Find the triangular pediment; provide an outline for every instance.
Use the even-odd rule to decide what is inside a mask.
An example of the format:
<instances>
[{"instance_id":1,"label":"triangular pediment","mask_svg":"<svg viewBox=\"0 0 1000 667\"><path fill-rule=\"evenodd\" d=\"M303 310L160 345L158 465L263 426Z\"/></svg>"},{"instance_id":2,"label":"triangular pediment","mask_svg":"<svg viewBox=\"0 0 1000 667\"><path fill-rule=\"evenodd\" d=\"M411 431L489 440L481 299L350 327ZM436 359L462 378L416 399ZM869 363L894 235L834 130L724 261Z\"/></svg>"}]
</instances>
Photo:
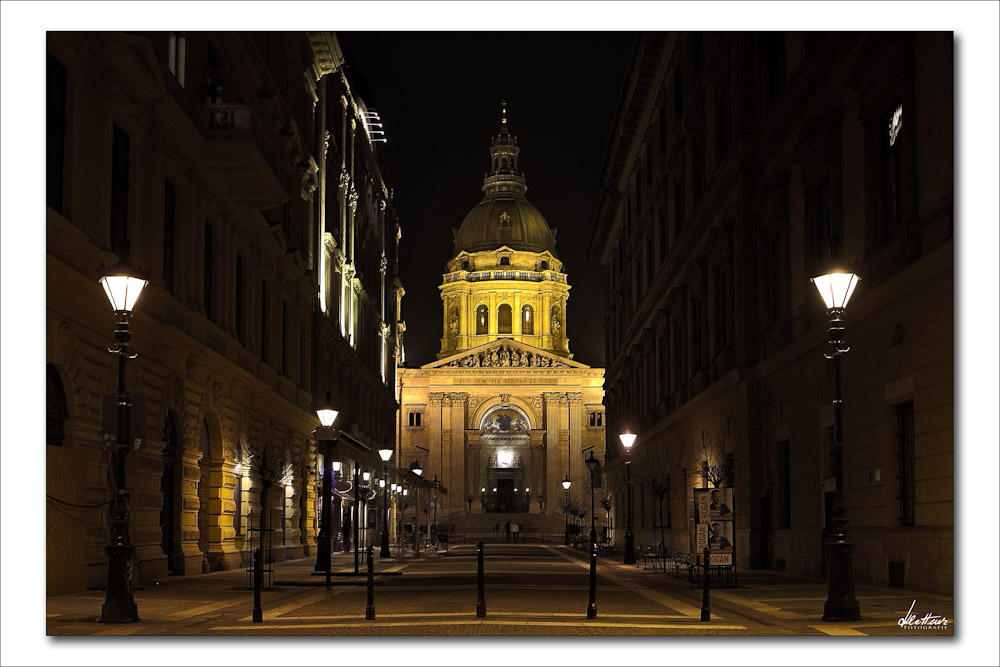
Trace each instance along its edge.
<instances>
[{"instance_id":1,"label":"triangular pediment","mask_svg":"<svg viewBox=\"0 0 1000 667\"><path fill-rule=\"evenodd\" d=\"M527 369L544 368L589 369L587 365L536 347L511 339L500 338L437 360L421 367L425 369L440 368L470 368Z\"/></svg>"}]
</instances>

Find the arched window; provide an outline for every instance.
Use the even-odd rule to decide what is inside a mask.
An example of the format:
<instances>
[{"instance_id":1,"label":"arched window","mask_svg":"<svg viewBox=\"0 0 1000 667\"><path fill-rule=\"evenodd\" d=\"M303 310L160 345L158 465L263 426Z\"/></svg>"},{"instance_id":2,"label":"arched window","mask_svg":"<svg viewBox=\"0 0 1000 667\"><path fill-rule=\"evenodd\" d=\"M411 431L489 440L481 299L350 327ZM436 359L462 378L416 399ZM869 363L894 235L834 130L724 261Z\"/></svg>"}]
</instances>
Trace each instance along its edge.
<instances>
[{"instance_id":1,"label":"arched window","mask_svg":"<svg viewBox=\"0 0 1000 667\"><path fill-rule=\"evenodd\" d=\"M534 321L533 310L530 305L524 305L521 310L521 333L524 334L533 335L534 331Z\"/></svg>"},{"instance_id":2,"label":"arched window","mask_svg":"<svg viewBox=\"0 0 1000 667\"><path fill-rule=\"evenodd\" d=\"M506 304L501 304L498 309L498 334L512 334L512 310L510 305Z\"/></svg>"},{"instance_id":3,"label":"arched window","mask_svg":"<svg viewBox=\"0 0 1000 667\"><path fill-rule=\"evenodd\" d=\"M549 266L547 260L542 260L540 263L540 269L543 271L548 270Z\"/></svg>"},{"instance_id":4,"label":"arched window","mask_svg":"<svg viewBox=\"0 0 1000 667\"><path fill-rule=\"evenodd\" d=\"M52 364L47 364L47 387L46 404L47 420L46 443L50 445L62 446L65 433L64 421L68 415L65 393L60 375Z\"/></svg>"},{"instance_id":5,"label":"arched window","mask_svg":"<svg viewBox=\"0 0 1000 667\"><path fill-rule=\"evenodd\" d=\"M477 308L476 315L476 334L481 335L488 334L489 330L488 313L488 309L486 305L481 305Z\"/></svg>"}]
</instances>

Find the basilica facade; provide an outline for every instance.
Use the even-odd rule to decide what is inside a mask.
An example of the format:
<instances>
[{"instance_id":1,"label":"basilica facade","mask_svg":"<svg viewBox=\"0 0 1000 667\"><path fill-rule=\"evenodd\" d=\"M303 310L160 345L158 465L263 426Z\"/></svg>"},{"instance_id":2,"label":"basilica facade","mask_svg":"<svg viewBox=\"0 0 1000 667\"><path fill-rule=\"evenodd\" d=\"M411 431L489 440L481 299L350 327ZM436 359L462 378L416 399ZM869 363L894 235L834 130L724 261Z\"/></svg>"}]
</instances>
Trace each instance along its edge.
<instances>
[{"instance_id":1,"label":"basilica facade","mask_svg":"<svg viewBox=\"0 0 1000 667\"><path fill-rule=\"evenodd\" d=\"M436 479L449 493L438 495L438 522L469 522L461 517L495 513L518 513L521 525L530 529L562 523L566 499L582 501L584 491L589 495L589 472L584 462L589 450L604 460L603 370L574 361L565 324L570 286L555 247L555 234L541 213L525 198L526 182L518 167L520 147L508 128L504 106L500 131L490 144L490 170L483 183L484 196L455 232L455 247L440 286L443 305L441 349L436 360L420 367L399 370L400 419L398 461L405 464L419 459L425 480ZM561 483L568 478L573 483L569 495Z\"/></svg>"}]
</instances>

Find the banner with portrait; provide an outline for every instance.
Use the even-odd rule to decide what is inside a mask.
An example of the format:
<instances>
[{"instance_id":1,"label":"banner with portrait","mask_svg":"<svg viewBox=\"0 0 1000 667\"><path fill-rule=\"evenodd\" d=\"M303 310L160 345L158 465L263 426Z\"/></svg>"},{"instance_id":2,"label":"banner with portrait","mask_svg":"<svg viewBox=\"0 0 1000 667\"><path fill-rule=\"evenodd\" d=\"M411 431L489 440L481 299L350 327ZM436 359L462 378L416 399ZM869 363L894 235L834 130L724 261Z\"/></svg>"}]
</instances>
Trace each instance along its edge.
<instances>
[{"instance_id":1,"label":"banner with portrait","mask_svg":"<svg viewBox=\"0 0 1000 667\"><path fill-rule=\"evenodd\" d=\"M733 490L730 486L718 488L694 488L695 529L694 542L697 555L702 555L705 545L709 548L709 565L733 565L735 540L734 533Z\"/></svg>"}]
</instances>

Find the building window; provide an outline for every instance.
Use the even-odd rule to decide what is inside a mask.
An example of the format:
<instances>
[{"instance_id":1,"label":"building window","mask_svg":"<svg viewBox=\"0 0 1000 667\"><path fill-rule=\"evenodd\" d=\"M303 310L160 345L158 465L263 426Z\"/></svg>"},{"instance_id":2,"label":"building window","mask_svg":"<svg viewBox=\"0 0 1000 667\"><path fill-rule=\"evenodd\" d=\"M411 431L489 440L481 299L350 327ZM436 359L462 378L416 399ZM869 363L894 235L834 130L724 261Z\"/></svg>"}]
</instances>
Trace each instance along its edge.
<instances>
[{"instance_id":1,"label":"building window","mask_svg":"<svg viewBox=\"0 0 1000 667\"><path fill-rule=\"evenodd\" d=\"M184 87L184 74L186 54L186 40L184 33L170 32L168 38L168 53L167 62L169 71L175 76L179 84Z\"/></svg>"},{"instance_id":2,"label":"building window","mask_svg":"<svg viewBox=\"0 0 1000 667\"><path fill-rule=\"evenodd\" d=\"M683 174L674 182L674 206L675 228L675 238L679 237L683 228L685 220L684 191L684 185Z\"/></svg>"},{"instance_id":3,"label":"building window","mask_svg":"<svg viewBox=\"0 0 1000 667\"><path fill-rule=\"evenodd\" d=\"M716 138L716 162L720 164L729 151L731 143L731 128L728 98L726 92L721 91L715 102Z\"/></svg>"},{"instance_id":4,"label":"building window","mask_svg":"<svg viewBox=\"0 0 1000 667\"><path fill-rule=\"evenodd\" d=\"M791 477L789 440L778 442L777 451L777 466L778 490L780 503L777 528L791 528Z\"/></svg>"},{"instance_id":5,"label":"building window","mask_svg":"<svg viewBox=\"0 0 1000 667\"><path fill-rule=\"evenodd\" d=\"M46 203L55 210L62 212L63 208L66 120L67 94L67 70L53 55L47 54L46 102Z\"/></svg>"},{"instance_id":6,"label":"building window","mask_svg":"<svg viewBox=\"0 0 1000 667\"><path fill-rule=\"evenodd\" d=\"M691 154L693 178L693 205L697 204L705 190L705 174L704 151L701 139L693 143L691 150Z\"/></svg>"},{"instance_id":7,"label":"building window","mask_svg":"<svg viewBox=\"0 0 1000 667\"><path fill-rule=\"evenodd\" d=\"M237 338L245 344L244 316L244 279L243 258L241 254L237 253L235 260L235 326Z\"/></svg>"},{"instance_id":8,"label":"building window","mask_svg":"<svg viewBox=\"0 0 1000 667\"><path fill-rule=\"evenodd\" d=\"M654 250L654 246L652 237L648 237L646 240L646 281L647 287L652 284L654 277L655 271Z\"/></svg>"},{"instance_id":9,"label":"building window","mask_svg":"<svg viewBox=\"0 0 1000 667\"><path fill-rule=\"evenodd\" d=\"M213 260L214 256L213 247L213 229L211 224L206 219L204 227L204 238L203 261L204 268L203 279L203 301L205 312L209 319L213 319L213 306L212 295L213 287L212 283L213 273Z\"/></svg>"},{"instance_id":10,"label":"building window","mask_svg":"<svg viewBox=\"0 0 1000 667\"><path fill-rule=\"evenodd\" d=\"M707 362L704 340L705 330L704 324L705 310L702 298L698 298L692 301L691 312L692 323L691 332L692 355L696 370L699 369Z\"/></svg>"},{"instance_id":11,"label":"building window","mask_svg":"<svg viewBox=\"0 0 1000 667\"><path fill-rule=\"evenodd\" d=\"M242 534L242 507L243 485L243 479L242 472L235 475L234 494L234 502L235 506L233 522L235 530L235 534L238 536Z\"/></svg>"},{"instance_id":12,"label":"building window","mask_svg":"<svg viewBox=\"0 0 1000 667\"><path fill-rule=\"evenodd\" d=\"M603 412L599 411L591 411L589 414L589 426L594 427L599 427L603 426Z\"/></svg>"},{"instance_id":13,"label":"building window","mask_svg":"<svg viewBox=\"0 0 1000 667\"><path fill-rule=\"evenodd\" d=\"M489 327L488 316L488 309L486 305L481 305L477 308L476 315L476 335L483 335L488 334Z\"/></svg>"},{"instance_id":14,"label":"building window","mask_svg":"<svg viewBox=\"0 0 1000 667\"><path fill-rule=\"evenodd\" d=\"M723 267L715 273L714 288L715 353L719 355L728 345L728 313L727 302L728 298L727 279L727 272Z\"/></svg>"},{"instance_id":15,"label":"building window","mask_svg":"<svg viewBox=\"0 0 1000 667\"><path fill-rule=\"evenodd\" d=\"M889 239L901 226L900 204L901 172L899 149L901 143L899 139L902 125L902 107L899 103L893 110L883 116L883 123L879 126L885 130L880 132L881 158L880 191L881 199L881 233L883 242Z\"/></svg>"},{"instance_id":16,"label":"building window","mask_svg":"<svg viewBox=\"0 0 1000 667\"><path fill-rule=\"evenodd\" d=\"M65 434L64 422L68 415L66 397L61 378L58 372L52 364L47 364L46 371L47 378L46 409L47 420L46 443L49 445L62 446Z\"/></svg>"},{"instance_id":17,"label":"building window","mask_svg":"<svg viewBox=\"0 0 1000 667\"><path fill-rule=\"evenodd\" d=\"M510 305L506 304L501 304L498 308L498 334L512 334L512 310Z\"/></svg>"},{"instance_id":18,"label":"building window","mask_svg":"<svg viewBox=\"0 0 1000 667\"><path fill-rule=\"evenodd\" d=\"M776 324L783 313L783 306L781 298L784 275L781 231L779 229L771 232L768 239L768 260L767 264L768 280L767 284L768 292L768 324Z\"/></svg>"},{"instance_id":19,"label":"building window","mask_svg":"<svg viewBox=\"0 0 1000 667\"><path fill-rule=\"evenodd\" d=\"M896 435L898 470L897 478L898 482L899 522L900 526L915 526L915 472L914 409L912 400L894 406L894 411L896 419Z\"/></svg>"},{"instance_id":20,"label":"building window","mask_svg":"<svg viewBox=\"0 0 1000 667\"><path fill-rule=\"evenodd\" d=\"M509 266L510 264L510 257L506 256L502 256L504 257L500 257L499 264L503 266Z\"/></svg>"},{"instance_id":21,"label":"building window","mask_svg":"<svg viewBox=\"0 0 1000 667\"><path fill-rule=\"evenodd\" d=\"M533 310L530 305L524 305L521 310L521 334L534 335L534 321Z\"/></svg>"},{"instance_id":22,"label":"building window","mask_svg":"<svg viewBox=\"0 0 1000 667\"><path fill-rule=\"evenodd\" d=\"M664 207L659 213L658 225L660 261L665 262L669 249L669 234L666 210L665 204Z\"/></svg>"},{"instance_id":23,"label":"building window","mask_svg":"<svg viewBox=\"0 0 1000 667\"><path fill-rule=\"evenodd\" d=\"M168 291L173 292L174 286L175 247L176 231L176 190L172 182L165 180L164 186L163 235L163 274L164 286Z\"/></svg>"},{"instance_id":24,"label":"building window","mask_svg":"<svg viewBox=\"0 0 1000 667\"><path fill-rule=\"evenodd\" d=\"M413 427L418 427L422 426L422 412L418 411L408 411L408 426Z\"/></svg>"},{"instance_id":25,"label":"building window","mask_svg":"<svg viewBox=\"0 0 1000 667\"><path fill-rule=\"evenodd\" d=\"M288 376L288 324L287 303L282 302L281 309L281 362L280 366L282 374Z\"/></svg>"},{"instance_id":26,"label":"building window","mask_svg":"<svg viewBox=\"0 0 1000 667\"><path fill-rule=\"evenodd\" d=\"M813 212L815 236L813 250L814 266L822 266L827 259L832 259L830 255L831 247L831 239L836 235L832 227L832 204L831 183L828 175L821 178L813 188Z\"/></svg>"},{"instance_id":27,"label":"building window","mask_svg":"<svg viewBox=\"0 0 1000 667\"><path fill-rule=\"evenodd\" d=\"M682 75L680 67L679 65L675 70L674 83L674 108L675 120L679 118L683 111Z\"/></svg>"},{"instance_id":28,"label":"building window","mask_svg":"<svg viewBox=\"0 0 1000 667\"><path fill-rule=\"evenodd\" d=\"M112 145L111 178L110 223L110 238L113 251L121 257L126 256L129 248L128 233L127 227L130 159L129 135L116 124L113 127Z\"/></svg>"},{"instance_id":29,"label":"building window","mask_svg":"<svg viewBox=\"0 0 1000 667\"><path fill-rule=\"evenodd\" d=\"M267 363L269 359L268 344L268 290L266 281L261 280L261 287L260 316L260 352L261 360Z\"/></svg>"}]
</instances>

